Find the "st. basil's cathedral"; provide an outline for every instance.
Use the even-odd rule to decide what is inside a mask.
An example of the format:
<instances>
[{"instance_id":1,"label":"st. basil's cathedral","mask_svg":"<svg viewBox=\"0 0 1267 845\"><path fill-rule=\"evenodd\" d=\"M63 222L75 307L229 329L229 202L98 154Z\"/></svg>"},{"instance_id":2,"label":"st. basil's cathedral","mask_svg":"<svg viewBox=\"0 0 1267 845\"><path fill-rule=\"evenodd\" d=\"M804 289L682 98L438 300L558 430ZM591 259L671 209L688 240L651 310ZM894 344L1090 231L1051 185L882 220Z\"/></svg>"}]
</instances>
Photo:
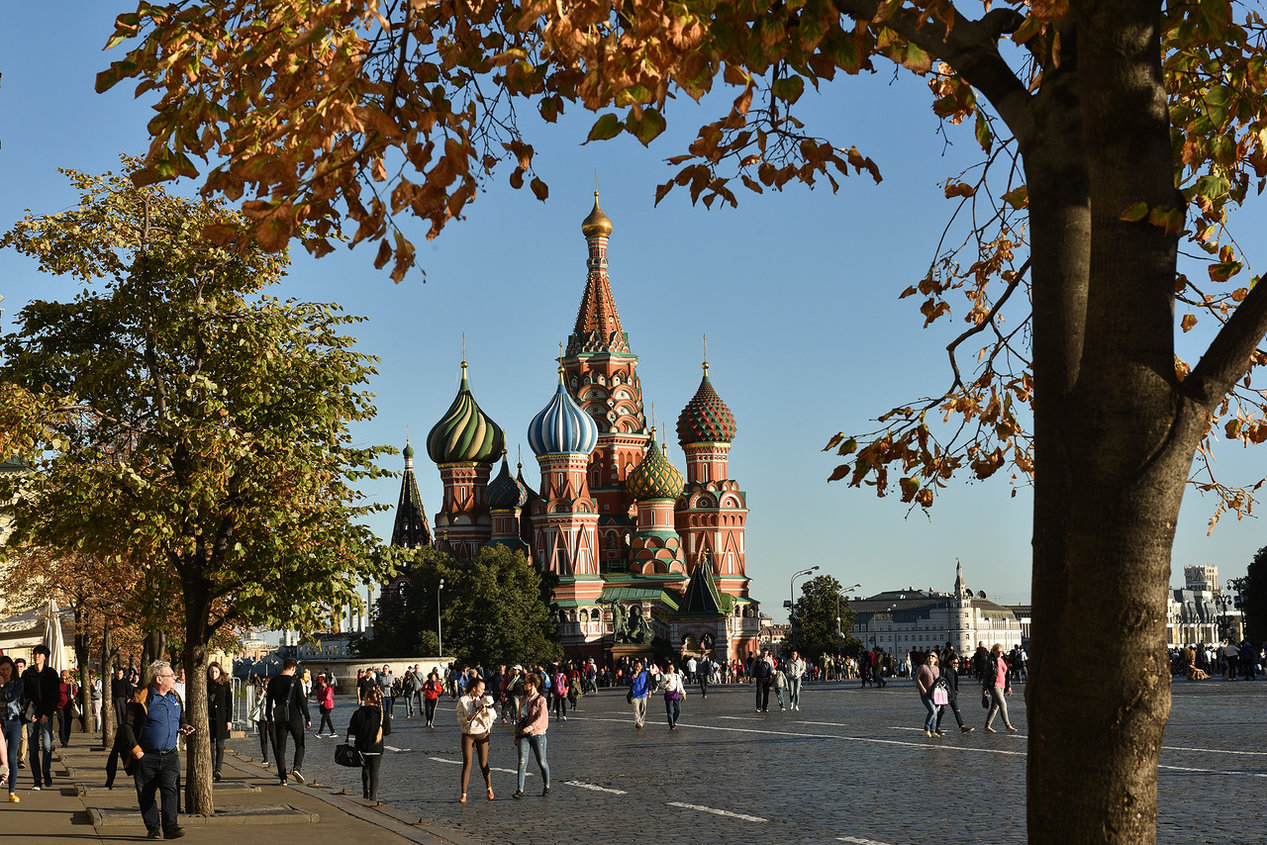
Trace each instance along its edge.
<instances>
[{"instance_id":1,"label":"st. basil's cathedral","mask_svg":"<svg viewBox=\"0 0 1267 845\"><path fill-rule=\"evenodd\" d=\"M524 551L541 571L558 576L552 599L557 611L560 643L569 657L609 658L614 653L644 650L652 635L664 638L675 652L708 653L716 661L742 660L758 649L759 607L750 597L745 564L746 495L728 474L727 459L736 431L734 416L711 384L706 361L700 386L677 418L678 442L685 456L686 477L673 465L654 428L648 430L637 363L618 315L609 280L607 250L613 227L595 195L594 207L581 226L588 248L586 285L574 328L559 362L557 390L528 426L527 440L540 466L541 485L536 493L524 481L521 465L514 476L506 458L504 431L481 410L472 393L463 360L458 394L426 439L427 454L440 470L444 498L430 532L413 468L414 448L405 445L405 471L392 539L393 546L445 543L458 558L470 559L483 544L504 544ZM493 464L501 458L500 472L490 480Z\"/></svg>"}]
</instances>

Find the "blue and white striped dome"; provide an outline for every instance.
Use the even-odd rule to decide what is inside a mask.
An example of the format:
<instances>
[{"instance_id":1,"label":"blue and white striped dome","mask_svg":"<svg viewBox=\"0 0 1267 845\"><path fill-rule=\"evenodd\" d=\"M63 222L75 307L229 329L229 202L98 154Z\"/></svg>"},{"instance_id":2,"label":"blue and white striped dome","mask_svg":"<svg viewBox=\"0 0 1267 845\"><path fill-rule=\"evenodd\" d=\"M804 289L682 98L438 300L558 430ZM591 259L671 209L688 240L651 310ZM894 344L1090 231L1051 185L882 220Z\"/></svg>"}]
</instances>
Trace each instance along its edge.
<instances>
[{"instance_id":1,"label":"blue and white striped dome","mask_svg":"<svg viewBox=\"0 0 1267 845\"><path fill-rule=\"evenodd\" d=\"M596 424L573 399L567 391L561 373L558 387L553 398L532 420L527 431L530 447L537 456L552 454L575 453L589 454L596 446L598 433Z\"/></svg>"}]
</instances>

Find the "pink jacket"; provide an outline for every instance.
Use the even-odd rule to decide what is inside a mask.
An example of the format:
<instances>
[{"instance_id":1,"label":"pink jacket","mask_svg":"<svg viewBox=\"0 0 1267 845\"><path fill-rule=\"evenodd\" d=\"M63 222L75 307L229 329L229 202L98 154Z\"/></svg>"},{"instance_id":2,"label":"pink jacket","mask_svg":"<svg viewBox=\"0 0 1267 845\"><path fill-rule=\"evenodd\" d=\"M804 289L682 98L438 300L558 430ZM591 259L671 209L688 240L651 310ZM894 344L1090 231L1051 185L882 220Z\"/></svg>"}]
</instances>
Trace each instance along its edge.
<instances>
[{"instance_id":1,"label":"pink jacket","mask_svg":"<svg viewBox=\"0 0 1267 845\"><path fill-rule=\"evenodd\" d=\"M546 733L549 725L549 714L544 696L538 693L524 700L520 707L518 730L522 735L536 735Z\"/></svg>"}]
</instances>

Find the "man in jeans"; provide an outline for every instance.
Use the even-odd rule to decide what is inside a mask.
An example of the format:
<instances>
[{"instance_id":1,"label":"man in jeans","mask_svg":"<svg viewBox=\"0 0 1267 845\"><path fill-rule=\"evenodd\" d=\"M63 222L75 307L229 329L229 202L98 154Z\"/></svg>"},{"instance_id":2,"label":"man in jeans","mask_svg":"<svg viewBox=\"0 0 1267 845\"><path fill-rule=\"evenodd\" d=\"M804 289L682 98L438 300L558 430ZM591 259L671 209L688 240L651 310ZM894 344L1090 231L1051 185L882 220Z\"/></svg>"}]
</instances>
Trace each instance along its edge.
<instances>
[{"instance_id":1,"label":"man in jeans","mask_svg":"<svg viewBox=\"0 0 1267 845\"><path fill-rule=\"evenodd\" d=\"M794 650L785 668L785 672L789 687L789 709L799 712L799 698L806 667L805 661L800 657L799 652Z\"/></svg>"},{"instance_id":2,"label":"man in jeans","mask_svg":"<svg viewBox=\"0 0 1267 845\"><path fill-rule=\"evenodd\" d=\"M645 723L647 702L650 692L650 681L641 659L636 659L631 674L631 686L629 694L629 700L633 707L635 726L639 730L643 729Z\"/></svg>"},{"instance_id":3,"label":"man in jeans","mask_svg":"<svg viewBox=\"0 0 1267 845\"><path fill-rule=\"evenodd\" d=\"M56 711L59 697L59 674L47 664L51 652L47 645L39 644L33 649L33 664L23 672L23 703L24 711L29 706L29 717L31 721L28 727L29 763L35 789L51 787L51 763L53 744L53 716Z\"/></svg>"}]
</instances>

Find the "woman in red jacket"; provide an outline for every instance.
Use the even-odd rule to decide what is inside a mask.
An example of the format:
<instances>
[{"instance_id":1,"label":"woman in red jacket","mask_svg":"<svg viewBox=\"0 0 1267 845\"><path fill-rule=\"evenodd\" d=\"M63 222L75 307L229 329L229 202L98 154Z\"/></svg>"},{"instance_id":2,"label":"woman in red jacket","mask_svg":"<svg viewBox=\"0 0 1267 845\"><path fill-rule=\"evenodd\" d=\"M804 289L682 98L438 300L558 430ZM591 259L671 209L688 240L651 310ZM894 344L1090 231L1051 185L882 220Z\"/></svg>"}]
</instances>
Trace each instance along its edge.
<instances>
[{"instance_id":1,"label":"woman in red jacket","mask_svg":"<svg viewBox=\"0 0 1267 845\"><path fill-rule=\"evenodd\" d=\"M443 691L443 685L437 672L433 670L424 684L423 689L424 706L426 725L429 729L434 729L434 721L438 698Z\"/></svg>"},{"instance_id":2,"label":"woman in red jacket","mask_svg":"<svg viewBox=\"0 0 1267 845\"><path fill-rule=\"evenodd\" d=\"M334 689L327 681L325 674L318 674L312 694L317 702L320 715L320 721L316 736L320 738L326 725L330 725L330 736L337 736L331 717L334 706Z\"/></svg>"}]
</instances>

